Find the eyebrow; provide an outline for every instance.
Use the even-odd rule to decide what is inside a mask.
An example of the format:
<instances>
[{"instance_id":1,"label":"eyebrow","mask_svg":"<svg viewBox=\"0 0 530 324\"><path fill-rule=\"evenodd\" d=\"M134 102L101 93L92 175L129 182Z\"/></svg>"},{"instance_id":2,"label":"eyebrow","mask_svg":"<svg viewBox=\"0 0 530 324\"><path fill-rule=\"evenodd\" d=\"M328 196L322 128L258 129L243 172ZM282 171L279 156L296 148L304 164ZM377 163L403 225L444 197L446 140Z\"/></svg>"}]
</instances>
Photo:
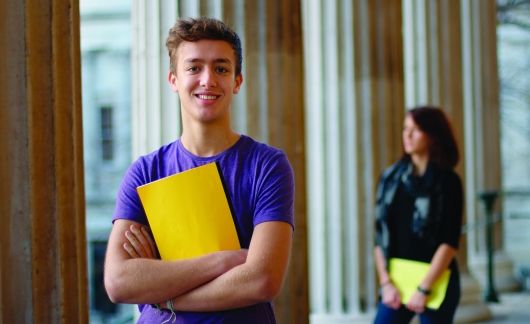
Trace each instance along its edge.
<instances>
[{"instance_id":1,"label":"eyebrow","mask_svg":"<svg viewBox=\"0 0 530 324\"><path fill-rule=\"evenodd\" d=\"M215 63L230 64L232 63L229 59L225 58L218 58L212 61ZM205 61L204 59L196 58L192 58L190 59L185 59L184 62L189 63L195 63L199 62L200 63L204 63Z\"/></svg>"}]
</instances>

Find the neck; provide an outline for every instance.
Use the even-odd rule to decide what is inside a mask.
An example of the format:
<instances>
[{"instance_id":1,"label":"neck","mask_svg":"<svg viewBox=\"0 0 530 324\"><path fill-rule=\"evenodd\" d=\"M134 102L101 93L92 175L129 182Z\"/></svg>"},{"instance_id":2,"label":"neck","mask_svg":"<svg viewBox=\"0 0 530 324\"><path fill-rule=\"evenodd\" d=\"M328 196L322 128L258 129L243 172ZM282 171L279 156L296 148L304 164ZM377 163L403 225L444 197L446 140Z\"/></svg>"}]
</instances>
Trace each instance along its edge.
<instances>
[{"instance_id":1,"label":"neck","mask_svg":"<svg viewBox=\"0 0 530 324\"><path fill-rule=\"evenodd\" d=\"M234 145L241 136L230 128L226 129L205 129L203 128L194 130L188 129L184 129L181 137L181 141L184 147L193 154L202 157L207 157L216 155L224 151Z\"/></svg>"},{"instance_id":2,"label":"neck","mask_svg":"<svg viewBox=\"0 0 530 324\"><path fill-rule=\"evenodd\" d=\"M421 155L413 154L415 155L411 155L411 160L414 167L414 172L415 174L420 176L424 174L426 170L429 160L428 155Z\"/></svg>"}]
</instances>

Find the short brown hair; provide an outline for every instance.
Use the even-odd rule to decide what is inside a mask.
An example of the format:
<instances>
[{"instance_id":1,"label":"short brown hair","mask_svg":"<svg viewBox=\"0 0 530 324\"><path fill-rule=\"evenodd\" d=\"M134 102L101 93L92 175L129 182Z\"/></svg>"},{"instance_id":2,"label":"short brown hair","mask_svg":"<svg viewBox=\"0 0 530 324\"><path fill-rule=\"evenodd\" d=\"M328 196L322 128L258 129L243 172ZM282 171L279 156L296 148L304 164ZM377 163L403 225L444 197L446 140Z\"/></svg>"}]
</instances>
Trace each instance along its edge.
<instances>
[{"instance_id":1,"label":"short brown hair","mask_svg":"<svg viewBox=\"0 0 530 324\"><path fill-rule=\"evenodd\" d=\"M168 37L166 41L166 46L168 50L170 59L170 71L176 74L177 51L179 45L184 41L191 42L195 42L206 39L211 40L220 40L228 42L234 50L236 60L235 75L241 74L242 68L242 50L240 38L234 31L221 21L216 19L204 17L198 18L189 18L179 19L169 31Z\"/></svg>"}]
</instances>

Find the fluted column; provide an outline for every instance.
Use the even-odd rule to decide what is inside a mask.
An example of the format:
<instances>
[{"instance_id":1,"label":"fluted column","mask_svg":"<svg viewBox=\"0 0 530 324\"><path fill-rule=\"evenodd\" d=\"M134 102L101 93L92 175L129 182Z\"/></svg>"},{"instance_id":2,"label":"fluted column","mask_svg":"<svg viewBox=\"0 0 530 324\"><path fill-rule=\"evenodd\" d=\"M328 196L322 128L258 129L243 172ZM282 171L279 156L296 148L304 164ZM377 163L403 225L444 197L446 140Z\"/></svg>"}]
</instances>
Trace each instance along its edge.
<instances>
[{"instance_id":1,"label":"fluted column","mask_svg":"<svg viewBox=\"0 0 530 324\"><path fill-rule=\"evenodd\" d=\"M478 201L477 194L485 190L502 190L500 156L499 87L496 45L496 1L492 0L480 1L461 1L462 18L464 73L464 93L465 129L465 142L466 173L466 209L469 224L485 224L484 206ZM518 286L513 274L513 264L503 249L502 239L503 231L502 223L496 223L494 227L495 231L495 280L497 290L509 290ZM476 226L473 231L469 231L468 240L469 266L485 288L486 285L486 260L487 248L485 242L485 228L481 226ZM500 211L500 201L498 201L496 211Z\"/></svg>"},{"instance_id":2,"label":"fluted column","mask_svg":"<svg viewBox=\"0 0 530 324\"><path fill-rule=\"evenodd\" d=\"M139 44L133 43L133 64L136 68L133 79L134 90L140 94L133 100L134 113L133 135L137 128L141 133L133 140L134 154L139 154L155 148L165 141L180 136L180 116L177 97L164 83L169 66L165 40L168 31L178 17L191 17L208 16L221 19L233 28L241 37L243 48L243 87L234 99L232 118L235 130L280 148L286 152L295 172L295 226L293 251L285 284L281 294L274 302L278 323L308 323L307 243L305 185L305 150L304 133L302 43L300 2L295 0L268 0L247 1L243 0L203 1L190 0L172 1L133 1L133 25L136 25Z\"/></svg>"},{"instance_id":3,"label":"fluted column","mask_svg":"<svg viewBox=\"0 0 530 324\"><path fill-rule=\"evenodd\" d=\"M165 43L169 30L176 21L178 14L177 4L173 1L154 1L132 0L131 18L133 29L131 46L132 77L131 81L132 89L131 94L132 118L132 154L134 158L152 151L164 144L168 143L180 135L181 129L179 106L177 96L173 93L166 80L169 72L169 58Z\"/></svg>"},{"instance_id":4,"label":"fluted column","mask_svg":"<svg viewBox=\"0 0 530 324\"><path fill-rule=\"evenodd\" d=\"M401 127L404 115L401 16L401 1L337 1L307 0L303 2L306 94L306 131L310 268L311 323L332 323L371 322L376 300L375 272L373 258L373 210L375 183L381 171L399 158L401 149Z\"/></svg>"},{"instance_id":5,"label":"fluted column","mask_svg":"<svg viewBox=\"0 0 530 324\"><path fill-rule=\"evenodd\" d=\"M0 32L0 125L0 143L4 156L0 161L0 216L4 230L0 238L0 323L87 323L88 319L83 173L83 148L81 116L79 22L78 2L73 0L0 1L0 19L3 23Z\"/></svg>"},{"instance_id":6,"label":"fluted column","mask_svg":"<svg viewBox=\"0 0 530 324\"><path fill-rule=\"evenodd\" d=\"M407 18L404 31L406 60L405 70L406 88L406 100L408 108L419 105L426 104L440 106L450 118L458 145L462 153L466 151L464 136L464 102L462 89L463 85L461 22L460 0L451 0L440 2L434 2L419 0L404 0L404 14ZM458 257L462 286L462 298L456 316L456 322L463 322L473 320L485 320L491 318L491 313L482 299L480 293L481 289L477 280L470 274L467 264L467 237L465 231L461 239ZM460 154L462 158L456 168L462 179L468 197L469 191L465 181L466 177L464 154ZM464 222L468 218L465 213Z\"/></svg>"}]
</instances>

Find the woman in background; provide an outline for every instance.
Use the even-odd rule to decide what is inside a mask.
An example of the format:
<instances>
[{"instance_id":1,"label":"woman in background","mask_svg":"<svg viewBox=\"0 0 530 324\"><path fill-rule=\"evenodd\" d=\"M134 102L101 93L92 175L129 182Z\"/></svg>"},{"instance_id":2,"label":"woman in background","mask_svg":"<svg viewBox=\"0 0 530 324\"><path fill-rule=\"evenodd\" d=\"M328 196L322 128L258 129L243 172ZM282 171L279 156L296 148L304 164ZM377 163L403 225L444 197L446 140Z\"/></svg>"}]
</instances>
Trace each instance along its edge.
<instances>
[{"instance_id":1,"label":"woman in background","mask_svg":"<svg viewBox=\"0 0 530 324\"><path fill-rule=\"evenodd\" d=\"M418 107L408 111L405 118L402 138L404 152L402 158L383 173L378 185L376 203L376 235L375 260L381 291L381 298L374 323L409 323L417 313L421 323L452 323L460 297L460 283L456 257L461 231L463 200L462 187L460 178L453 170L459 159L458 149L450 124L442 110L434 107ZM389 272L388 265L391 258L406 259L428 263L428 273L423 277L418 279L417 289L407 302L403 301L400 293L392 281ZM446 269L451 269L449 282L443 302L437 311L426 307L432 287Z\"/></svg>"}]
</instances>

